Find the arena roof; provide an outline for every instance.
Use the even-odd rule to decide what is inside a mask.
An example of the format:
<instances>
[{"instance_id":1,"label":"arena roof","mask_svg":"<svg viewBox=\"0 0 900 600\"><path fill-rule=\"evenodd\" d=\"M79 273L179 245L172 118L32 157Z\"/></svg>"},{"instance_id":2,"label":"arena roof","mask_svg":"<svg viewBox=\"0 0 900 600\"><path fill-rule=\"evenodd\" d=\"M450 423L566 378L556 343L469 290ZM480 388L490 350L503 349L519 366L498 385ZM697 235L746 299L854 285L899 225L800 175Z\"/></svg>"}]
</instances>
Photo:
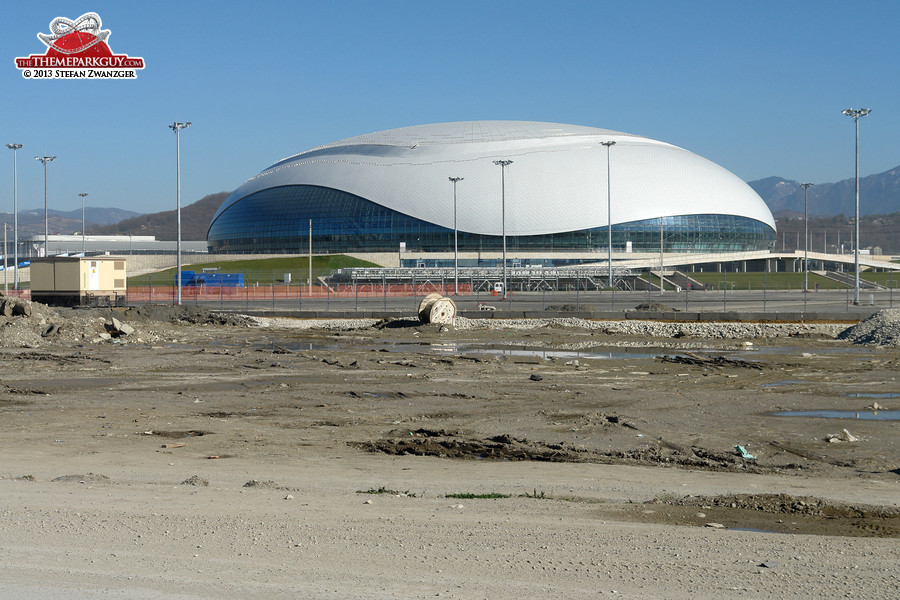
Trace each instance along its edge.
<instances>
[{"instance_id":1,"label":"arena roof","mask_svg":"<svg viewBox=\"0 0 900 600\"><path fill-rule=\"evenodd\" d=\"M453 225L453 189L448 177L462 177L457 190L458 229L473 233L498 236L501 231L501 172L494 160L507 159L514 161L505 170L506 235L523 236L581 230L607 225L607 183L611 192L610 210L613 224L680 215L727 214L752 218L775 228L774 219L764 202L747 184L721 166L677 146L633 134L576 125L512 121L471 121L414 126L372 133L338 141L283 159L244 183L220 208L217 215L245 196L270 187L298 185L320 186L345 191L405 214L452 229ZM607 180L607 150L600 142L615 141L609 152L610 172Z\"/></svg>"}]
</instances>

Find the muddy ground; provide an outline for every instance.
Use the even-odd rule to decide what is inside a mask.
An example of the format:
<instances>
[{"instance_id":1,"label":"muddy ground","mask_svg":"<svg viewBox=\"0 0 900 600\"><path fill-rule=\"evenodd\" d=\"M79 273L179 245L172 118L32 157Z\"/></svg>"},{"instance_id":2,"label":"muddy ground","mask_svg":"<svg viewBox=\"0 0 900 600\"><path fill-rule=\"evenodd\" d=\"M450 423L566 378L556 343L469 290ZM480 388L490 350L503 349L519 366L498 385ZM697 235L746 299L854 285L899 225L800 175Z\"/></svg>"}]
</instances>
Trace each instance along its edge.
<instances>
[{"instance_id":1,"label":"muddy ground","mask_svg":"<svg viewBox=\"0 0 900 600\"><path fill-rule=\"evenodd\" d=\"M715 530L761 536L792 534L821 549L820 539L882 539L887 546L867 547L873 553L894 547L900 532L900 442L896 422L864 418L900 404L900 350L862 347L809 332L774 340L631 339L567 326L526 331L465 331L404 321L338 330L251 326L248 319L149 308L142 311L55 312L48 320L62 323L59 333L0 348L0 430L6 454L0 466L1 511L9 518L67 526L53 520L73 492L86 508L99 500L114 515L137 489L153 496L191 488L194 494L268 493L281 499L314 495L327 505L399 502L427 511L479 503L479 511L524 515L538 503L544 513L577 511L577 519L709 536ZM56 589L57 583L28 583L30 574L42 573L41 582L59 582L40 563L47 558L37 548L19 555L15 547L25 530L9 523L0 529L0 545L6 557L19 556L6 583L23 593ZM687 587L669 596L673 579L659 566L656 579L622 577L615 585L640 597L699 597ZM871 593L896 585L896 552L883 569L857 583ZM293 587L285 569L282 592L320 597L335 584L334 597L349 597L333 580L312 589ZM846 419L774 416L777 411L851 410ZM453 583L468 592L493 589L462 566ZM763 598L792 589L743 583L732 588ZM581 597L582 579L559 579L560 597ZM65 546L74 540L44 527L37 527L43 540ZM68 566L85 598L93 588L81 578L92 568ZM383 590L359 597L403 597L387 582ZM113 316L135 329L123 336L109 326ZM603 473L605 482L586 484L578 473ZM216 554L217 565L236 559L231 547ZM103 519L82 524L88 541ZM204 498L204 516L216 517L215 502ZM78 498L88 487L102 492L102 499ZM524 589L554 589L552 578ZM133 561L140 562L142 542L135 540ZM189 524L189 504L176 505ZM483 576L496 583L503 570ZM508 598L524 591L512 584Z\"/></svg>"}]
</instances>

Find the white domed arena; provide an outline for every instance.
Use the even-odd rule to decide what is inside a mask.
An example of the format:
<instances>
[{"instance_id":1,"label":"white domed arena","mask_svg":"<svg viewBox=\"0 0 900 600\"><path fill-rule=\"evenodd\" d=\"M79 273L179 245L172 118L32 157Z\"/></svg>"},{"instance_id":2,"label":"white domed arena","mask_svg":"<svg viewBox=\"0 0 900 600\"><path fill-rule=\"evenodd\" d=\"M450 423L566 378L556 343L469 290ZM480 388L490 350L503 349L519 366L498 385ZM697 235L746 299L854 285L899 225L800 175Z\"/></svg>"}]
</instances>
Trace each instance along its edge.
<instances>
[{"instance_id":1,"label":"white domed arena","mask_svg":"<svg viewBox=\"0 0 900 600\"><path fill-rule=\"evenodd\" d=\"M776 223L764 202L743 180L713 162L671 144L631 134L583 126L520 121L471 121L405 127L345 139L282 159L244 183L224 202L212 219L207 238L211 253L307 253L311 222L313 253L453 252L455 234L460 253L497 253L505 236L508 253L581 256L583 261L607 251L611 229L613 252L659 252L661 240L666 252L734 252L772 249Z\"/></svg>"}]
</instances>

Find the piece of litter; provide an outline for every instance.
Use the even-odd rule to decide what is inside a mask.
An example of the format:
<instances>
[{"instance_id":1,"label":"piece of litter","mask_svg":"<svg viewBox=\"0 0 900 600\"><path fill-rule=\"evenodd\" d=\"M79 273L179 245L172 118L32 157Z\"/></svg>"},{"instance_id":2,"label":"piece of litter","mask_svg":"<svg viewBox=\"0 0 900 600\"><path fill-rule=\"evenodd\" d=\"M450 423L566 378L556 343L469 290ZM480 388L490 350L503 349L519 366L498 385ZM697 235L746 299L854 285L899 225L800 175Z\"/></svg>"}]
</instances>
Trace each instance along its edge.
<instances>
[{"instance_id":1,"label":"piece of litter","mask_svg":"<svg viewBox=\"0 0 900 600\"><path fill-rule=\"evenodd\" d=\"M846 442L851 443L859 441L859 438L851 434L847 429L843 429L840 434L828 434L826 437L826 441L830 443L837 443Z\"/></svg>"},{"instance_id":2,"label":"piece of litter","mask_svg":"<svg viewBox=\"0 0 900 600\"><path fill-rule=\"evenodd\" d=\"M723 524L712 522L705 524L705 527L717 529L722 529L726 527Z\"/></svg>"},{"instance_id":3,"label":"piece of litter","mask_svg":"<svg viewBox=\"0 0 900 600\"><path fill-rule=\"evenodd\" d=\"M736 445L734 448L743 459L748 460L756 460L756 456L749 453L744 447L740 445Z\"/></svg>"}]
</instances>

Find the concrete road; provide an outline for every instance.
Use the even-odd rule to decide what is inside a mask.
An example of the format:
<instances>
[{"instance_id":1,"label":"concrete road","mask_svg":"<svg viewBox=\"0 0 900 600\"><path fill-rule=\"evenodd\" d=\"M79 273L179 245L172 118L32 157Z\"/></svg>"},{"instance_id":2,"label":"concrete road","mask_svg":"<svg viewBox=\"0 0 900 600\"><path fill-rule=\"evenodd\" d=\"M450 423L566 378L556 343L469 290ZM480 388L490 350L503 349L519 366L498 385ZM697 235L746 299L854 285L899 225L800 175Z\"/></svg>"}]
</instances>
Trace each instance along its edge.
<instances>
[{"instance_id":1,"label":"concrete road","mask_svg":"<svg viewBox=\"0 0 900 600\"><path fill-rule=\"evenodd\" d=\"M861 293L859 306L852 303L852 294L845 291L818 291L805 294L798 290L774 291L690 291L658 293L629 292L514 292L504 299L484 293L468 295L451 296L461 312L478 310L481 305L493 306L499 312L530 313L546 312L554 307L566 306L568 311L576 309L580 312L613 313L634 310L637 306L649 302L663 304L679 311L697 313L749 312L756 313L827 313L837 318L844 315L852 319L863 318L878 310L895 307L892 290ZM356 312L368 314L414 314L426 293L415 296L387 297L357 297L295 298L288 300L186 300L184 304L199 304L209 308L233 311L249 311Z\"/></svg>"}]
</instances>

